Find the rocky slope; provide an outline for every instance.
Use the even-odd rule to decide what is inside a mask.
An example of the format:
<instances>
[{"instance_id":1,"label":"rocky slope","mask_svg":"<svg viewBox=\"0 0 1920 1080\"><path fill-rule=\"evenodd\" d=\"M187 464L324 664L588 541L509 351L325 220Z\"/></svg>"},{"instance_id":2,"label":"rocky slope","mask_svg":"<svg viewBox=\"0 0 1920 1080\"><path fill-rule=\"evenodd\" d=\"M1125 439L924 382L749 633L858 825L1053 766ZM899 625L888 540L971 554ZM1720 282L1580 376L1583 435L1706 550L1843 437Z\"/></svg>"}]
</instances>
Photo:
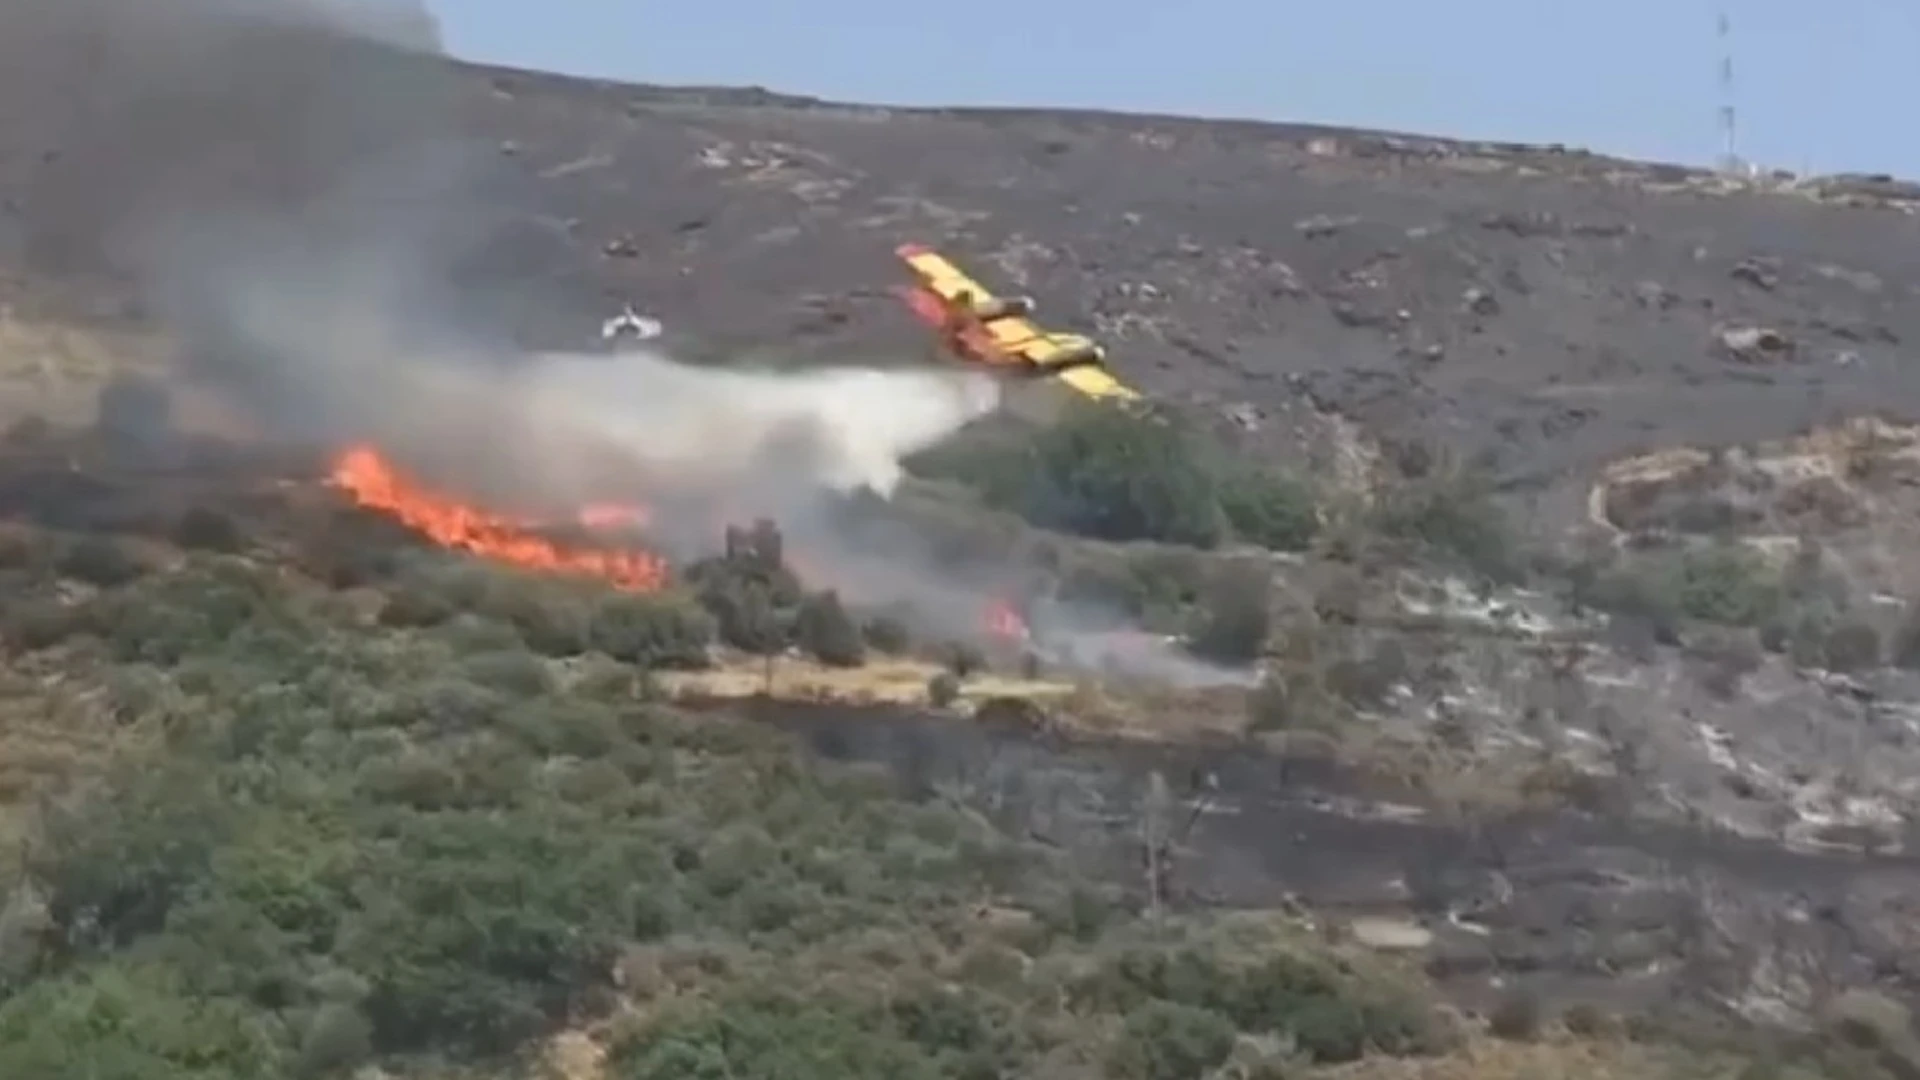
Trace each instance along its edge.
<instances>
[{"instance_id":1,"label":"rocky slope","mask_svg":"<svg viewBox=\"0 0 1920 1080\"><path fill-rule=\"evenodd\" d=\"M591 266L591 286L654 313L673 330L864 353L914 340L881 288L895 278L889 246L910 238L943 246L993 279L1035 294L1046 313L1111 341L1121 369L1152 391L1258 418L1311 402L1383 433L1419 432L1498 457L1512 476L1545 479L1660 445L1774 438L1848 411L1913 404L1920 390L1898 358L1917 332L1912 191L1808 184L1771 192L1705 175L1566 152L1286 126L1074 113L880 110L743 94L662 91L470 68L462 104L469 126L535 175L551 208L548 266Z\"/></svg>"},{"instance_id":2,"label":"rocky slope","mask_svg":"<svg viewBox=\"0 0 1920 1080\"><path fill-rule=\"evenodd\" d=\"M589 341L625 301L664 321L670 340L841 356L918 353L925 343L884 289L899 278L890 247L909 238L940 245L993 281L1034 294L1050 317L1109 340L1121 369L1151 391L1277 428L1304 405L1339 412L1375 434L1424 435L1496 457L1510 478L1543 481L1671 443L1714 444L1784 436L1825 418L1915 403L1920 386L1898 360L1920 328L1915 301L1915 189L1867 182L1750 183L1579 153L1296 126L1051 111L893 110L818 102L753 91L658 89L401 57L352 58L369 75L348 89L311 70L275 73L274 89L317 92L307 112L336 122L300 133L301 153L281 155L273 114L206 109L210 92L145 102L140 144L111 129L116 87L39 79L33 101L71 88L66 118L14 106L0 135L7 263L69 273L95 265L104 221L144 208L295 200L331 175L420 195L425 181L379 155L428 133L461 137L457 223L485 236L464 242L459 269L527 333L551 344ZM237 171L222 141L239 123L275 166L328 160L296 183L264 164ZM162 199L131 165L142 157L174 161Z\"/></svg>"}]
</instances>

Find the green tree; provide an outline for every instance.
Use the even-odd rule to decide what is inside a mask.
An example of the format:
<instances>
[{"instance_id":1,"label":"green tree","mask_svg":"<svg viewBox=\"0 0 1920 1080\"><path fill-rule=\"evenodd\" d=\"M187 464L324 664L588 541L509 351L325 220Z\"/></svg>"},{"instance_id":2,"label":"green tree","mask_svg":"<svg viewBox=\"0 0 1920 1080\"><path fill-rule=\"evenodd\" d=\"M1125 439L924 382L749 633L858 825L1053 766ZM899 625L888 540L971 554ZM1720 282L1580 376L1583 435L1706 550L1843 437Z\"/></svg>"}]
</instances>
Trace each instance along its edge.
<instances>
[{"instance_id":1,"label":"green tree","mask_svg":"<svg viewBox=\"0 0 1920 1080\"><path fill-rule=\"evenodd\" d=\"M1213 1011L1170 1002L1153 1001L1128 1015L1115 1062L1118 1072L1136 1080L1197 1080L1224 1060L1232 1048L1236 1033L1233 1022Z\"/></svg>"},{"instance_id":2,"label":"green tree","mask_svg":"<svg viewBox=\"0 0 1920 1080\"><path fill-rule=\"evenodd\" d=\"M277 1080L285 1074L268 1017L240 1001L195 993L164 967L106 965L82 974L44 979L0 1004L0 1077L87 1078L91 1080Z\"/></svg>"},{"instance_id":3,"label":"green tree","mask_svg":"<svg viewBox=\"0 0 1920 1080\"><path fill-rule=\"evenodd\" d=\"M1219 488L1219 503L1226 520L1238 539L1272 550L1294 552L1307 550L1317 534L1320 526L1314 492L1306 485L1286 477L1255 469L1230 470L1222 479Z\"/></svg>"},{"instance_id":4,"label":"green tree","mask_svg":"<svg viewBox=\"0 0 1920 1080\"><path fill-rule=\"evenodd\" d=\"M1042 431L1035 440L1021 508L1024 517L1039 526L1117 542L1153 540L1212 548L1225 533L1217 482L1190 434L1170 420L1108 405L1088 403L1071 408L1059 423Z\"/></svg>"},{"instance_id":5,"label":"green tree","mask_svg":"<svg viewBox=\"0 0 1920 1080\"><path fill-rule=\"evenodd\" d=\"M858 667L866 662L866 643L858 626L845 611L835 591L829 590L809 596L801 605L795 623L795 641L806 651L824 664L841 667Z\"/></svg>"},{"instance_id":6,"label":"green tree","mask_svg":"<svg viewBox=\"0 0 1920 1080\"><path fill-rule=\"evenodd\" d=\"M666 1025L614 1052L615 1076L621 1080L938 1080L944 1074L933 1057L898 1032L855 1009L830 1001L790 1001L765 994L733 1001L697 1019Z\"/></svg>"},{"instance_id":7,"label":"green tree","mask_svg":"<svg viewBox=\"0 0 1920 1080\"><path fill-rule=\"evenodd\" d=\"M655 596L617 595L608 597L595 606L587 621L587 639L595 648L618 660L658 668L700 668L708 663L707 650L715 635L714 619L685 598L668 594Z\"/></svg>"}]
</instances>

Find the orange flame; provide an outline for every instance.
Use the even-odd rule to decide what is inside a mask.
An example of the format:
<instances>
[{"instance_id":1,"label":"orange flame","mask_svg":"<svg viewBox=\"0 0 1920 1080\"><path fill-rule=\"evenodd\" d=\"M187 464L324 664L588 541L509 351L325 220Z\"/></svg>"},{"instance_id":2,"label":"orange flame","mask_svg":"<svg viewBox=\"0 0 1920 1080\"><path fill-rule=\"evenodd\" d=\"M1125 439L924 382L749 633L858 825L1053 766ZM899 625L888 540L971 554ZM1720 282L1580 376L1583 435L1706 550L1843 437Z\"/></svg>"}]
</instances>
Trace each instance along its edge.
<instances>
[{"instance_id":1,"label":"orange flame","mask_svg":"<svg viewBox=\"0 0 1920 1080\"><path fill-rule=\"evenodd\" d=\"M996 638L1008 641L1024 641L1029 635L1029 629L1025 621L1010 603L1002 599L996 599L989 602L985 616L986 631Z\"/></svg>"},{"instance_id":2,"label":"orange flame","mask_svg":"<svg viewBox=\"0 0 1920 1080\"><path fill-rule=\"evenodd\" d=\"M643 528L650 522L645 508L621 504L595 503L582 508L578 515L580 525L590 529Z\"/></svg>"},{"instance_id":3,"label":"orange flame","mask_svg":"<svg viewBox=\"0 0 1920 1080\"><path fill-rule=\"evenodd\" d=\"M529 524L482 511L451 497L419 486L399 473L374 447L362 445L349 448L336 461L329 480L364 508L384 513L443 547L463 551L525 569L597 576L628 592L659 589L668 579L665 561L646 551L569 550L533 532ZM645 513L633 507L591 506L580 513L581 523L590 527L641 524Z\"/></svg>"}]
</instances>

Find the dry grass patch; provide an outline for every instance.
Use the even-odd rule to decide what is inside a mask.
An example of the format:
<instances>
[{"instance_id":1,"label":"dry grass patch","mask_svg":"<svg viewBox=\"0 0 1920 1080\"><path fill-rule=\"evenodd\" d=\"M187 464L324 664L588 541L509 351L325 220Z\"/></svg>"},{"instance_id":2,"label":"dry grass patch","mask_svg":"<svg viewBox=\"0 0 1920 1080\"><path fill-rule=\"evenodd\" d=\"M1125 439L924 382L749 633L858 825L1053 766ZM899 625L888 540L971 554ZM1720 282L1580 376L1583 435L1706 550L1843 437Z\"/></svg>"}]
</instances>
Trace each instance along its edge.
<instances>
[{"instance_id":1,"label":"dry grass patch","mask_svg":"<svg viewBox=\"0 0 1920 1080\"><path fill-rule=\"evenodd\" d=\"M660 673L660 685L670 698L745 698L763 694L784 699L855 704L926 705L930 681L947 670L939 665L912 659L877 659L857 668L835 668L802 657L778 657L770 665L758 658L729 658L708 671ZM996 697L1016 697L1042 701L1064 701L1076 692L1073 683L981 673L961 680L956 707L971 707Z\"/></svg>"}]
</instances>

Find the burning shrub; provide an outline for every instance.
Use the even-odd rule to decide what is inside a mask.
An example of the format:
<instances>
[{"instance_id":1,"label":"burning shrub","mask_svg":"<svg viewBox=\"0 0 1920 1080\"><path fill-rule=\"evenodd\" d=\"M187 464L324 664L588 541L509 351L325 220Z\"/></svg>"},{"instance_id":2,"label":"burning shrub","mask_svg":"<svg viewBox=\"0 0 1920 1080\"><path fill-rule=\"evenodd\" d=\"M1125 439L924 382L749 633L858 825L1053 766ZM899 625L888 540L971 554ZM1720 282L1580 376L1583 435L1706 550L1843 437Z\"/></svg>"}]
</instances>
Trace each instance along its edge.
<instances>
[{"instance_id":1,"label":"burning shrub","mask_svg":"<svg viewBox=\"0 0 1920 1080\"><path fill-rule=\"evenodd\" d=\"M808 597L800 606L795 622L795 640L798 645L824 664L841 667L859 667L866 662L866 644L859 629L841 605L837 593L829 590Z\"/></svg>"},{"instance_id":2,"label":"burning shrub","mask_svg":"<svg viewBox=\"0 0 1920 1080\"><path fill-rule=\"evenodd\" d=\"M592 647L617 660L660 669L699 669L711 663L708 651L715 638L715 621L688 598L677 594L613 595L600 600L589 617L586 634Z\"/></svg>"}]
</instances>

